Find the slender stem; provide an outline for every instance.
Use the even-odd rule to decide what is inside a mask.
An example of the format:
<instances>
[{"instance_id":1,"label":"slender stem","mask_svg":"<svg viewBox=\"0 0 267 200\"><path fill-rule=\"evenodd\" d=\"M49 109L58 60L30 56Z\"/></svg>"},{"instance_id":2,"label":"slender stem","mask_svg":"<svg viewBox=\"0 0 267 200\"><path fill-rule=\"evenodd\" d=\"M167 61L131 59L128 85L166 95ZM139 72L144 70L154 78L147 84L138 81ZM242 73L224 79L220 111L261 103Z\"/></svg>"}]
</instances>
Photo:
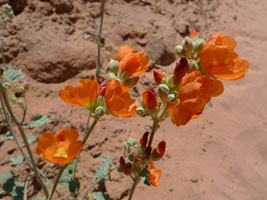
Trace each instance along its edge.
<instances>
[{"instance_id":1,"label":"slender stem","mask_svg":"<svg viewBox=\"0 0 267 200\"><path fill-rule=\"evenodd\" d=\"M102 0L101 12L101 16L99 30L97 37L98 35L98 57L97 61L96 76L98 78L100 74L101 70L100 62L101 56L101 50L100 52L101 44L101 38L102 30L104 15L104 10L105 0Z\"/></svg>"},{"instance_id":2,"label":"slender stem","mask_svg":"<svg viewBox=\"0 0 267 200\"><path fill-rule=\"evenodd\" d=\"M140 181L140 178L139 177L135 179L132 186L128 200L132 200L133 195L136 188L136 187Z\"/></svg>"},{"instance_id":3,"label":"slender stem","mask_svg":"<svg viewBox=\"0 0 267 200\"><path fill-rule=\"evenodd\" d=\"M61 176L63 172L66 168L68 165L63 165L65 166L59 166L59 171L56 177L56 179L52 189L49 195L48 200L51 200L58 184Z\"/></svg>"},{"instance_id":4,"label":"slender stem","mask_svg":"<svg viewBox=\"0 0 267 200\"><path fill-rule=\"evenodd\" d=\"M89 125L89 123L91 116L91 111L89 111L88 116L85 127L83 134L83 139L82 137L83 141L86 135L87 130ZM77 159L75 160L75 164L73 172L72 178L75 179L76 172L79 159L81 151L80 151L77 156Z\"/></svg>"},{"instance_id":5,"label":"slender stem","mask_svg":"<svg viewBox=\"0 0 267 200\"><path fill-rule=\"evenodd\" d=\"M27 111L27 104L26 93L23 94L24 99L24 103L25 107L23 109L23 117L21 122L20 123L22 126L23 124L24 123Z\"/></svg>"},{"instance_id":6,"label":"slender stem","mask_svg":"<svg viewBox=\"0 0 267 200\"><path fill-rule=\"evenodd\" d=\"M2 42L1 43L1 47L2 61L3 67L5 67L5 62L6 64L4 53L4 39L6 26L6 22L4 22L3 27L2 34L1 38L2 36L1 40Z\"/></svg>"},{"instance_id":7,"label":"slender stem","mask_svg":"<svg viewBox=\"0 0 267 200\"><path fill-rule=\"evenodd\" d=\"M158 124L162 119L164 116L164 115L166 112L169 106L169 103L167 103L164 108L159 118L154 120L153 123L151 132L149 140L148 147L151 147L153 140L156 130Z\"/></svg>"},{"instance_id":8,"label":"slender stem","mask_svg":"<svg viewBox=\"0 0 267 200\"><path fill-rule=\"evenodd\" d=\"M100 118L95 118L91 126L90 127L90 128L85 136L83 140L83 145L84 145L92 132L96 125L99 119Z\"/></svg>"},{"instance_id":9,"label":"slender stem","mask_svg":"<svg viewBox=\"0 0 267 200\"><path fill-rule=\"evenodd\" d=\"M27 139L25 134L24 130L16 118L13 112L9 103L4 89L1 83L0 86L0 92L2 96L6 107L8 111L11 116L12 119L15 123L21 135L26 147L26 149L28 153L31 163L32 164L34 173L37 180L40 184L46 196L47 198L48 196L48 192L46 187L40 176L40 174L37 167L33 157L32 151L31 150Z\"/></svg>"}]
</instances>

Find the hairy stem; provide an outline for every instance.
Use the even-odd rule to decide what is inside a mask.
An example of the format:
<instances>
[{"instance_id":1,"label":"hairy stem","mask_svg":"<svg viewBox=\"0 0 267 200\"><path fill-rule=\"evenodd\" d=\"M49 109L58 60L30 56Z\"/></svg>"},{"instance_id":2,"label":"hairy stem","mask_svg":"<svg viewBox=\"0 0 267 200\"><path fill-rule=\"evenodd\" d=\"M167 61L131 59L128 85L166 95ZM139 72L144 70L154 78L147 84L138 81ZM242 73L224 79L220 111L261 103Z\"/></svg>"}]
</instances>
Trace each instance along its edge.
<instances>
[{"instance_id":1,"label":"hairy stem","mask_svg":"<svg viewBox=\"0 0 267 200\"><path fill-rule=\"evenodd\" d=\"M12 110L7 98L5 90L2 85L1 83L0 85L0 92L2 96L5 106L7 109L12 119L16 125L20 133L25 144L25 146L29 156L33 169L35 176L37 180L40 184L46 196L47 198L48 196L48 192L46 187L40 176L40 174L33 157L32 151L31 150L27 139L25 134L24 130L16 118Z\"/></svg>"},{"instance_id":2,"label":"hairy stem","mask_svg":"<svg viewBox=\"0 0 267 200\"><path fill-rule=\"evenodd\" d=\"M4 39L6 26L6 22L4 22L3 27L1 39L2 43L1 41L1 47L2 61L3 67L5 67L5 62L6 64L4 53Z\"/></svg>"},{"instance_id":3,"label":"hairy stem","mask_svg":"<svg viewBox=\"0 0 267 200\"><path fill-rule=\"evenodd\" d=\"M133 184L131 188L130 194L128 200L132 200L133 195L135 191L136 187L140 181L140 178L139 177L137 178L133 181Z\"/></svg>"},{"instance_id":4,"label":"hairy stem","mask_svg":"<svg viewBox=\"0 0 267 200\"><path fill-rule=\"evenodd\" d=\"M23 94L25 107L23 109L23 117L20 123L22 126L24 122L26 117L27 111L27 104L26 93Z\"/></svg>"},{"instance_id":5,"label":"hairy stem","mask_svg":"<svg viewBox=\"0 0 267 200\"><path fill-rule=\"evenodd\" d=\"M58 184L61 176L64 171L68 165L63 165L65 166L59 166L59 171L56 177L56 179L52 189L49 195L48 200L51 200Z\"/></svg>"},{"instance_id":6,"label":"hairy stem","mask_svg":"<svg viewBox=\"0 0 267 200\"><path fill-rule=\"evenodd\" d=\"M101 71L100 61L101 57L101 50L100 52L101 46L101 38L102 30L104 15L104 10L105 0L102 0L101 11L101 16L99 30L97 37L98 35L97 45L98 43L98 54L97 65L96 72L96 76L98 79Z\"/></svg>"}]
</instances>

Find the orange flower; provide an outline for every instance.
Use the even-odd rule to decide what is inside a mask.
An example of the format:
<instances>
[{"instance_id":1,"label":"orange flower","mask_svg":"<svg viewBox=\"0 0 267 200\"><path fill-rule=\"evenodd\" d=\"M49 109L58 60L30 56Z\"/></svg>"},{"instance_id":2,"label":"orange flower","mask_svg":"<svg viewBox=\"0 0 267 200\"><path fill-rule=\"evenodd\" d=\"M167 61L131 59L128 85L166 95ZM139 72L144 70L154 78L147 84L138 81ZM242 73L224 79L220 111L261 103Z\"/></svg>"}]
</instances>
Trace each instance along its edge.
<instances>
[{"instance_id":1,"label":"orange flower","mask_svg":"<svg viewBox=\"0 0 267 200\"><path fill-rule=\"evenodd\" d=\"M109 110L114 116L121 117L132 117L136 112L137 105L138 105L136 100L131 98L128 92L129 88L122 85L115 79L112 79L108 84L106 88L105 95L105 102Z\"/></svg>"},{"instance_id":2,"label":"orange flower","mask_svg":"<svg viewBox=\"0 0 267 200\"><path fill-rule=\"evenodd\" d=\"M151 185L155 186L159 186L160 184L158 183L159 179L162 174L161 170L154 169L156 168L154 166L152 161L148 166L148 169L150 173L148 176L148 180Z\"/></svg>"},{"instance_id":3,"label":"orange flower","mask_svg":"<svg viewBox=\"0 0 267 200\"><path fill-rule=\"evenodd\" d=\"M155 148L153 153L156 158L162 158L164 156L166 148L166 142L165 141L161 141L158 145L156 149Z\"/></svg>"},{"instance_id":4,"label":"orange flower","mask_svg":"<svg viewBox=\"0 0 267 200\"><path fill-rule=\"evenodd\" d=\"M153 110L157 105L157 95L156 91L152 88L150 88L146 90L142 95L143 100L146 106L151 110Z\"/></svg>"},{"instance_id":5,"label":"orange flower","mask_svg":"<svg viewBox=\"0 0 267 200\"><path fill-rule=\"evenodd\" d=\"M93 80L87 79L83 79L78 82L78 86L76 88L70 85L66 86L65 89L60 91L59 94L59 95L63 101L69 104L77 106L85 106L91 103L91 102L95 102L97 97L97 93L99 86L99 85L95 76Z\"/></svg>"},{"instance_id":6,"label":"orange flower","mask_svg":"<svg viewBox=\"0 0 267 200\"><path fill-rule=\"evenodd\" d=\"M222 32L214 34L211 38L209 38L201 53L201 64L205 69L207 74L223 80L237 80L243 78L248 69L249 65L247 60L243 58L239 58L237 53L233 51L237 43L236 43L235 39L229 36L222 36Z\"/></svg>"},{"instance_id":7,"label":"orange flower","mask_svg":"<svg viewBox=\"0 0 267 200\"><path fill-rule=\"evenodd\" d=\"M76 160L76 156L81 149L82 147L82 142L77 140L79 136L78 132L75 130L71 128L65 130L61 130L55 135L51 132L50 131L44 132L37 142L37 146L36 151L38 155L42 157L49 162L60 165L66 164L72 162L75 158Z\"/></svg>"},{"instance_id":8,"label":"orange flower","mask_svg":"<svg viewBox=\"0 0 267 200\"><path fill-rule=\"evenodd\" d=\"M149 66L148 65L149 59L146 53L142 52L139 52L135 50L130 46L126 45L119 48L119 49L116 56L117 61L120 62L119 67L122 73L127 72L128 77L133 76L131 77L135 77L139 76L147 70Z\"/></svg>"},{"instance_id":9,"label":"orange flower","mask_svg":"<svg viewBox=\"0 0 267 200\"><path fill-rule=\"evenodd\" d=\"M222 94L224 89L221 81L211 79L207 76L203 76L199 71L193 71L186 76L182 81L180 85L179 92L179 99L181 100L171 105L168 110L172 117L172 122L177 126L184 125L192 118L196 118L202 113L205 106L210 100L211 97L220 96L218 95Z\"/></svg>"}]
</instances>

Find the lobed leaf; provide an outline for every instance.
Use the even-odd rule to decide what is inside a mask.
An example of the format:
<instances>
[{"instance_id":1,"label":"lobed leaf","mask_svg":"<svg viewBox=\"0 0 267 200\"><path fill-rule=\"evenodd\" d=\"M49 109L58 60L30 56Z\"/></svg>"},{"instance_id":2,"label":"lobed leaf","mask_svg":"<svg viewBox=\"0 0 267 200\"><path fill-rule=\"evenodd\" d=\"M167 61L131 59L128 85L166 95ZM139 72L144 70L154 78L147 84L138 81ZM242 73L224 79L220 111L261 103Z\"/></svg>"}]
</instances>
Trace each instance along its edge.
<instances>
[{"instance_id":1,"label":"lobed leaf","mask_svg":"<svg viewBox=\"0 0 267 200\"><path fill-rule=\"evenodd\" d=\"M16 156L16 155L11 157L10 156L9 161L12 166L18 166L22 164L24 160L24 157L22 156Z\"/></svg>"},{"instance_id":2,"label":"lobed leaf","mask_svg":"<svg viewBox=\"0 0 267 200\"><path fill-rule=\"evenodd\" d=\"M13 140L14 138L11 132L9 130L5 135L1 136L0 142L1 141L2 142L8 140Z\"/></svg>"},{"instance_id":3,"label":"lobed leaf","mask_svg":"<svg viewBox=\"0 0 267 200\"><path fill-rule=\"evenodd\" d=\"M95 174L93 178L93 182L96 183L97 183L103 180L109 180L110 178L110 169L112 162L112 157L108 156L101 155L100 157L102 160L102 164L96 169Z\"/></svg>"},{"instance_id":4,"label":"lobed leaf","mask_svg":"<svg viewBox=\"0 0 267 200\"><path fill-rule=\"evenodd\" d=\"M15 70L14 71L13 66L12 64L8 64L4 69L3 75L6 81L13 82L18 81L24 79L25 75L23 74L21 70Z\"/></svg>"},{"instance_id":5,"label":"lobed leaf","mask_svg":"<svg viewBox=\"0 0 267 200\"><path fill-rule=\"evenodd\" d=\"M25 129L26 128L30 128L29 129L41 126L45 124L46 123L52 122L51 121L51 120L49 116L43 115L37 115L39 114L35 115L36 116L32 117L29 124L24 124Z\"/></svg>"}]
</instances>

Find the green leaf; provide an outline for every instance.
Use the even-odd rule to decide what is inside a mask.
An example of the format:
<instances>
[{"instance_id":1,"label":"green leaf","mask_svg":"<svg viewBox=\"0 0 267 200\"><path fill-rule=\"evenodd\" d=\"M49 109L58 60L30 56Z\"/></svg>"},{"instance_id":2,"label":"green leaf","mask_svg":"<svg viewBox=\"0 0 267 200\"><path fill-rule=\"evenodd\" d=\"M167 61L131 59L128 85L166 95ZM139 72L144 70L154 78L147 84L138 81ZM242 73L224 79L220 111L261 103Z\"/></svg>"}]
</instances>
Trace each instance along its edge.
<instances>
[{"instance_id":1,"label":"green leaf","mask_svg":"<svg viewBox=\"0 0 267 200\"><path fill-rule=\"evenodd\" d=\"M84 33L83 37L85 37L83 38L87 40L98 41L98 37L99 36L95 35Z\"/></svg>"},{"instance_id":2,"label":"green leaf","mask_svg":"<svg viewBox=\"0 0 267 200\"><path fill-rule=\"evenodd\" d=\"M72 174L74 169L75 163L77 161L73 161L73 162L69 164L67 168L66 168L62 174L62 175L59 181L58 188L69 187L69 183L72 179Z\"/></svg>"},{"instance_id":3,"label":"green leaf","mask_svg":"<svg viewBox=\"0 0 267 200\"><path fill-rule=\"evenodd\" d=\"M35 115L36 116L32 117L29 124L25 124L24 127L26 128L30 128L28 129L38 127L44 125L46 123L47 123L51 122L51 118L50 120L49 116L43 115L37 115L39 114Z\"/></svg>"},{"instance_id":4,"label":"green leaf","mask_svg":"<svg viewBox=\"0 0 267 200\"><path fill-rule=\"evenodd\" d=\"M78 192L80 188L80 183L76 180L71 180L70 179L68 188L69 192L74 193L74 194Z\"/></svg>"},{"instance_id":5,"label":"green leaf","mask_svg":"<svg viewBox=\"0 0 267 200\"><path fill-rule=\"evenodd\" d=\"M150 186L149 179L148 181L148 176L150 173L148 169L146 168L144 168L140 173L140 175L139 173L140 178L144 183L145 184L149 186Z\"/></svg>"},{"instance_id":6,"label":"green leaf","mask_svg":"<svg viewBox=\"0 0 267 200\"><path fill-rule=\"evenodd\" d=\"M92 200L112 200L109 195L109 194L102 192L94 192L90 194L92 195L90 196L94 199Z\"/></svg>"},{"instance_id":7,"label":"green leaf","mask_svg":"<svg viewBox=\"0 0 267 200\"><path fill-rule=\"evenodd\" d=\"M11 132L9 130L6 134L1 137L0 141L2 142L8 140L13 140L14 138Z\"/></svg>"},{"instance_id":8,"label":"green leaf","mask_svg":"<svg viewBox=\"0 0 267 200\"><path fill-rule=\"evenodd\" d=\"M31 136L27 136L27 140L29 144L33 143L33 142L37 141L37 137L34 135L29 135Z\"/></svg>"},{"instance_id":9,"label":"green leaf","mask_svg":"<svg viewBox=\"0 0 267 200\"><path fill-rule=\"evenodd\" d=\"M14 175L12 171L4 171L0 176L0 182L2 182L4 184L7 180L11 179Z\"/></svg>"},{"instance_id":10,"label":"green leaf","mask_svg":"<svg viewBox=\"0 0 267 200\"><path fill-rule=\"evenodd\" d=\"M15 70L14 71L13 66L12 64L8 64L4 69L3 75L6 81L13 82L18 81L24 79L25 75L23 74L21 70Z\"/></svg>"},{"instance_id":11,"label":"green leaf","mask_svg":"<svg viewBox=\"0 0 267 200\"><path fill-rule=\"evenodd\" d=\"M11 195L12 199L17 200L22 200L23 198L23 188L24 184L23 184L16 179L11 178L7 180L2 186L2 190L3 190Z\"/></svg>"},{"instance_id":12,"label":"green leaf","mask_svg":"<svg viewBox=\"0 0 267 200\"><path fill-rule=\"evenodd\" d=\"M54 168L52 167L57 166L53 163L47 162L47 163L50 168Z\"/></svg>"},{"instance_id":13,"label":"green leaf","mask_svg":"<svg viewBox=\"0 0 267 200\"><path fill-rule=\"evenodd\" d=\"M96 169L95 174L93 178L93 182L96 183L97 183L103 180L109 180L110 178L110 169L112 162L112 157L106 156L101 155L100 157L102 160L102 164Z\"/></svg>"},{"instance_id":14,"label":"green leaf","mask_svg":"<svg viewBox=\"0 0 267 200\"><path fill-rule=\"evenodd\" d=\"M15 156L17 155L10 157L9 160L11 165L14 166L18 166L22 164L24 160L24 157L22 156Z\"/></svg>"}]
</instances>

